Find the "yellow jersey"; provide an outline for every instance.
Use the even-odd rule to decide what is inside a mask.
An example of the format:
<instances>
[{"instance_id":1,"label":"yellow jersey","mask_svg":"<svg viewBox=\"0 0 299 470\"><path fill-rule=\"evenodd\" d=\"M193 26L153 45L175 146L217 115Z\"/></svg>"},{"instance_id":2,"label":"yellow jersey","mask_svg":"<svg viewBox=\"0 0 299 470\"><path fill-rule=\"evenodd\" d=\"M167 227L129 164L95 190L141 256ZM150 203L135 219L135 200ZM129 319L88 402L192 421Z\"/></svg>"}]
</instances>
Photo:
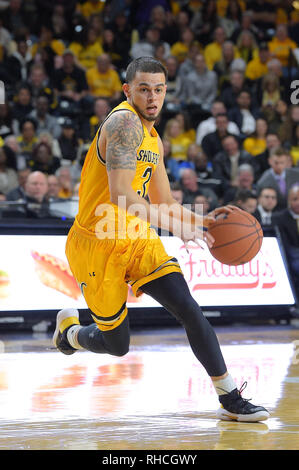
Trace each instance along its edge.
<instances>
[{"instance_id":1,"label":"yellow jersey","mask_svg":"<svg viewBox=\"0 0 299 470\"><path fill-rule=\"evenodd\" d=\"M125 209L116 205L111 202L108 181L108 176L105 161L99 151L99 140L102 127L111 114L123 110L128 110L138 115L134 108L126 101L123 101L110 112L105 120L99 128L93 140L86 156L81 175L81 180L79 190L79 209L74 224L76 229L88 236L95 237L102 239L108 238L123 239L128 237L137 238L143 234L149 229L149 223L144 222L141 218L128 214ZM144 136L142 142L137 151L136 164L136 172L132 184L133 190L142 197L146 197L151 178L158 164L160 156L157 131L152 127L151 134L142 122Z\"/></svg>"}]
</instances>

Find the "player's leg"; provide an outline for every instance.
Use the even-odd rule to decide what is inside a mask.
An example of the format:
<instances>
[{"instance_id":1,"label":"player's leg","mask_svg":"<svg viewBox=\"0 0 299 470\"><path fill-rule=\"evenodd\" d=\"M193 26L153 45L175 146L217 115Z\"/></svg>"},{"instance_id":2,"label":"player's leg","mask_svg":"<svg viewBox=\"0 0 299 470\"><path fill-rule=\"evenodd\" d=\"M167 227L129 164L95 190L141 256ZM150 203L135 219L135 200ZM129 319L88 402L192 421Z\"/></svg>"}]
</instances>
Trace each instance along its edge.
<instances>
[{"instance_id":1,"label":"player's leg","mask_svg":"<svg viewBox=\"0 0 299 470\"><path fill-rule=\"evenodd\" d=\"M193 298L190 292L187 284L182 274L175 272L161 277L144 284L140 287L141 290L152 297L176 317L185 329L191 347L195 355L204 367L211 378L222 405L217 414L220 419L235 419L241 421L259 421L269 418L269 413L263 407L252 405L248 400L244 400L234 381L228 372L215 331L204 316L200 307Z\"/></svg>"},{"instance_id":2,"label":"player's leg","mask_svg":"<svg viewBox=\"0 0 299 470\"><path fill-rule=\"evenodd\" d=\"M128 352L129 348L130 338L129 323L127 314L120 324L111 330L101 331L96 323L86 326L79 325L79 312L75 309L64 309L58 313L56 321L56 329L53 338L54 345L63 353L68 355L72 354L79 349L85 349L97 353L104 353L117 356L123 356Z\"/></svg>"}]
</instances>

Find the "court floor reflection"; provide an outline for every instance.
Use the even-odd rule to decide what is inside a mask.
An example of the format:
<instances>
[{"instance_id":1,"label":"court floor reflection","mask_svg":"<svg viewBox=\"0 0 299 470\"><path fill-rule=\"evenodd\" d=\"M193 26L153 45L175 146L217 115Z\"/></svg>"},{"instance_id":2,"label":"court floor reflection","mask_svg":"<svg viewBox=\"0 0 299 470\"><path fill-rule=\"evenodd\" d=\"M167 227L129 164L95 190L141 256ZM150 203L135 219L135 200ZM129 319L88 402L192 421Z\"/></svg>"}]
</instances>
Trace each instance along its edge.
<instances>
[{"instance_id":1,"label":"court floor reflection","mask_svg":"<svg viewBox=\"0 0 299 470\"><path fill-rule=\"evenodd\" d=\"M223 352L230 371L239 387L247 380L248 385L243 395L268 408L272 416L267 422L258 424L221 422L215 419L215 412L218 407L218 401L208 376L191 352L181 331L133 336L130 354L120 358L94 354L84 351L67 357L51 349L50 338L40 341L39 348L34 349L34 342L17 340L16 344L26 344L17 351L9 340L3 342L6 347L4 353L0 354L0 449L256 449L299 449L299 364L296 359L295 342L299 337L299 330L294 329L284 334L277 328L276 333L248 331L242 336L224 330L219 334Z\"/></svg>"}]
</instances>

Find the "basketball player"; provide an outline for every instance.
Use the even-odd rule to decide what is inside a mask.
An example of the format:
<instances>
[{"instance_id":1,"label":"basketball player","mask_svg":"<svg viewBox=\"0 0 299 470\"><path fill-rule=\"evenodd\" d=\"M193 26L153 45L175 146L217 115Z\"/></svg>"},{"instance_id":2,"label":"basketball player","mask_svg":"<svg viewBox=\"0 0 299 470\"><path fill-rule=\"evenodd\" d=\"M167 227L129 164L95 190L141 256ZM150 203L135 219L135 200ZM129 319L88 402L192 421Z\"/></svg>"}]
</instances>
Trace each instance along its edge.
<instances>
[{"instance_id":1,"label":"basketball player","mask_svg":"<svg viewBox=\"0 0 299 470\"><path fill-rule=\"evenodd\" d=\"M75 309L63 309L58 313L56 327L53 338L54 345L64 354L71 354L80 349L120 356L128 353L130 337L126 303L129 285L136 296L145 293L151 296L175 316L185 329L193 352L210 376L221 403L217 416L222 419L232 419L242 421L259 421L267 419L269 414L263 407L254 405L242 397L226 367L215 332L190 293L177 260L166 253L163 244L150 224L168 230L182 238L186 242L202 239L211 247L214 240L202 227L215 220L215 216L234 210L231 206L219 208L205 218L188 210L173 199L163 160L163 148L161 140L153 126L162 108L165 96L167 73L164 67L155 59L144 57L132 61L127 68L126 79L123 89L126 100L112 110L100 127L90 147L83 167L79 192L79 210L67 239L66 254L72 271L80 286L95 323L82 327L79 322L79 312ZM144 198L148 195L150 203Z\"/></svg>"}]
</instances>

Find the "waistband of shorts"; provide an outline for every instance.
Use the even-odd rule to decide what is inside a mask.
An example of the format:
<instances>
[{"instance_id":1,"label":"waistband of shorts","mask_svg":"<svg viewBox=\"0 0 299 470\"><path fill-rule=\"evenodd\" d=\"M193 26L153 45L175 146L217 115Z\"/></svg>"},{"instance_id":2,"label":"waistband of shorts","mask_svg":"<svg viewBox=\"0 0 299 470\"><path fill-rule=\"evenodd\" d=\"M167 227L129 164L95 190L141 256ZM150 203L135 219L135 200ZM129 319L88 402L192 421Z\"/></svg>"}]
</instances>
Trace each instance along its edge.
<instances>
[{"instance_id":1,"label":"waistband of shorts","mask_svg":"<svg viewBox=\"0 0 299 470\"><path fill-rule=\"evenodd\" d=\"M77 220L78 219L75 219L72 227L71 230L72 231L83 236L83 237L95 240L103 241L108 240L124 240L128 239L122 232L122 236L118 236L118 232L106 232L107 236L106 238L104 237L105 238L98 237L96 232L93 232L81 226ZM144 235L149 234L153 231L155 232L153 228L152 230L150 226L148 223L145 229L144 234Z\"/></svg>"}]
</instances>

